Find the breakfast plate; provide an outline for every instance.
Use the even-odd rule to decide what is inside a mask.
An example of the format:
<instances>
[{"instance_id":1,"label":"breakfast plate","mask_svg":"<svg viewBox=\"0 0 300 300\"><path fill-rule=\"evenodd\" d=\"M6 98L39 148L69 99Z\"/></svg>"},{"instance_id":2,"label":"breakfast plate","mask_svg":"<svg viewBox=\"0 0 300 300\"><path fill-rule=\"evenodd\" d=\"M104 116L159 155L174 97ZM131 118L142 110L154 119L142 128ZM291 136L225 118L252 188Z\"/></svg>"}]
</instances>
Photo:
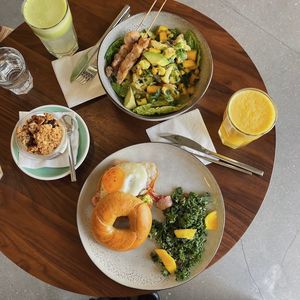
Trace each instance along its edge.
<instances>
[{"instance_id":1,"label":"breakfast plate","mask_svg":"<svg viewBox=\"0 0 300 300\"><path fill-rule=\"evenodd\" d=\"M69 167L54 168L46 167L35 169L27 168L19 165L19 152L17 144L15 138L15 128L12 134L11 139L11 150L12 156L15 162L20 169L27 175L36 179L43 180L54 180L62 178L71 173ZM44 105L33 110L36 111L59 112L74 112L75 116L78 125L79 137L79 146L77 156L77 162L75 168L78 168L83 162L88 152L90 144L90 139L89 132L87 126L81 116L72 110L66 107L59 105Z\"/></svg>"},{"instance_id":2,"label":"breakfast plate","mask_svg":"<svg viewBox=\"0 0 300 300\"><path fill-rule=\"evenodd\" d=\"M83 186L79 197L77 209L77 223L80 237L83 245L87 253L96 266L111 279L123 285L133 288L148 290L158 290L177 286L185 281L176 281L174 276L164 277L161 273L158 265L153 263L150 257L150 253L157 247L155 243L148 239L138 248L125 252L118 252L107 248L96 242L92 235L91 226L91 217L93 209L91 199L95 194L99 180L105 170L117 161L148 162L153 162L157 165L159 173L154 189L156 193L168 195L177 187L182 187L185 192L191 191L200 193L209 192L212 197L212 207L217 211L218 217L218 228L213 231L208 231L207 240L205 244L205 249L201 261L193 268L190 279L194 277L205 269L215 254L219 246L223 234L225 219L225 213L223 199L219 186L210 171L196 158L187 152L169 144L159 143L144 143L131 146L120 150L112 154L102 161L98 165L89 176ZM157 219L161 218L161 212L153 207L152 209L153 219Z\"/></svg>"}]
</instances>

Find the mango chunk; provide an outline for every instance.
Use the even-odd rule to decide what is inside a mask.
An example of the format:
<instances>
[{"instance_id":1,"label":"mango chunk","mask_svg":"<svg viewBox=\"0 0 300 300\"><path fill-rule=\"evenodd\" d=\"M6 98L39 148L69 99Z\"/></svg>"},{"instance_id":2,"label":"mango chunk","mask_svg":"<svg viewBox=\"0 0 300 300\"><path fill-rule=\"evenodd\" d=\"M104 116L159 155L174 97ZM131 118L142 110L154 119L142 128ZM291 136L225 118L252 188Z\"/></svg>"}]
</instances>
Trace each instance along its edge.
<instances>
[{"instance_id":1,"label":"mango chunk","mask_svg":"<svg viewBox=\"0 0 300 300\"><path fill-rule=\"evenodd\" d=\"M177 267L176 268L176 263L174 259L172 257L166 250L162 249L155 249L156 254L158 255L165 267L169 273L173 273L175 272Z\"/></svg>"},{"instance_id":2,"label":"mango chunk","mask_svg":"<svg viewBox=\"0 0 300 300\"><path fill-rule=\"evenodd\" d=\"M157 92L161 87L159 86L152 85L154 86L148 86L147 89L147 93L152 94Z\"/></svg>"},{"instance_id":3,"label":"mango chunk","mask_svg":"<svg viewBox=\"0 0 300 300\"><path fill-rule=\"evenodd\" d=\"M195 61L189 59L184 61L183 62L183 67L191 70L194 69L198 68L197 67L196 63L195 62Z\"/></svg>"},{"instance_id":4,"label":"mango chunk","mask_svg":"<svg viewBox=\"0 0 300 300\"><path fill-rule=\"evenodd\" d=\"M193 239L195 234L197 230L195 229L176 229L178 230L174 230L174 233L177 238L178 238L191 239L189 240Z\"/></svg>"},{"instance_id":5,"label":"mango chunk","mask_svg":"<svg viewBox=\"0 0 300 300\"><path fill-rule=\"evenodd\" d=\"M159 28L157 29L157 33L164 32L168 31L168 27L163 25L159 26Z\"/></svg>"},{"instance_id":6,"label":"mango chunk","mask_svg":"<svg viewBox=\"0 0 300 300\"><path fill-rule=\"evenodd\" d=\"M159 33L160 42L166 42L168 38L167 36L167 32L163 31Z\"/></svg>"},{"instance_id":7,"label":"mango chunk","mask_svg":"<svg viewBox=\"0 0 300 300\"><path fill-rule=\"evenodd\" d=\"M191 51L187 51L187 57L189 60L196 61L197 57L197 51L195 50L189 50Z\"/></svg>"},{"instance_id":8,"label":"mango chunk","mask_svg":"<svg viewBox=\"0 0 300 300\"><path fill-rule=\"evenodd\" d=\"M216 230L218 226L218 224L217 211L213 211L211 212L205 217L205 221L206 229L211 230Z\"/></svg>"}]
</instances>

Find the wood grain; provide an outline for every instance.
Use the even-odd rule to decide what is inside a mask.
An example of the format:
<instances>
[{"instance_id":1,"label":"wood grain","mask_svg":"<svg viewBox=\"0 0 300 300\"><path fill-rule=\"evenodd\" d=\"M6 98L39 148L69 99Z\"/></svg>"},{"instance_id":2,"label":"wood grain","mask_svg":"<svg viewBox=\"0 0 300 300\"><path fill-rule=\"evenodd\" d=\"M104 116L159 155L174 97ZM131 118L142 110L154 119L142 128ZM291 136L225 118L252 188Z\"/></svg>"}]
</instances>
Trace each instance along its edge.
<instances>
[{"instance_id":1,"label":"wood grain","mask_svg":"<svg viewBox=\"0 0 300 300\"><path fill-rule=\"evenodd\" d=\"M149 141L144 130L154 124L132 118L120 111L106 96L91 101L73 109L81 115L87 124L91 135L91 146L86 160L78 170L78 181L71 184L69 177L49 182L39 181L29 177L20 171L13 161L10 151L10 138L20 110L30 110L41 105L52 104L67 105L52 69L51 62L54 58L48 53L26 24L22 24L2 42L0 46L10 46L17 49L23 54L34 79L34 87L28 95L17 96L4 89L0 90L1 109L0 114L0 145L1 153L0 162L4 172L4 176L0 183L0 247L2 252L25 271L54 286L78 293L97 296L125 296L142 294L143 291L127 288L112 281L96 268L86 254L81 244L76 225L76 206L81 187L89 174L97 164L107 156L120 149L135 144ZM236 90L246 87L253 87L266 90L262 79L250 58L236 41L223 29L213 21L195 10L173 1L168 1L164 10L180 15L194 24L203 33L211 48L214 61L214 73L212 82L207 92L198 105L218 152L265 170L265 177L248 176L214 165L208 166L218 182L224 197L226 212L226 223L224 235L220 248L212 264L226 254L240 238L253 220L265 196L270 180L274 161L275 145L275 129L260 139L240 150L233 150L222 145L217 134L228 99ZM81 50L95 43L124 5L124 1L116 0L112 2L101 0L77 0L70 3ZM145 11L153 1L128 1L134 13Z\"/></svg>"}]
</instances>

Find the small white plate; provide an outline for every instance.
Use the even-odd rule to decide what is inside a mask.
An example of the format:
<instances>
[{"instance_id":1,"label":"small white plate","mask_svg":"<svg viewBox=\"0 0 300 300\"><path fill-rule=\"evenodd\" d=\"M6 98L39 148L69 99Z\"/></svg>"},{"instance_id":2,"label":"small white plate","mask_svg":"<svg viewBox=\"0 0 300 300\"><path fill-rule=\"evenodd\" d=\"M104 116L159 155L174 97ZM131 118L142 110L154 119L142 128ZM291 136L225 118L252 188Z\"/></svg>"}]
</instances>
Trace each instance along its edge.
<instances>
[{"instance_id":1,"label":"small white plate","mask_svg":"<svg viewBox=\"0 0 300 300\"><path fill-rule=\"evenodd\" d=\"M208 169L197 159L187 152L168 144L160 143L145 143L131 146L118 151L114 153L102 161L93 171L89 176L82 188L79 198L77 209L77 223L80 236L83 245L87 253L96 266L111 279L123 285L133 288L148 290L159 290L174 287L184 283L175 280L174 276L170 276L166 278L162 276L158 265L153 263L150 257L151 251L156 248L155 243L149 239L140 247L131 251L125 252L119 252L108 249L95 241L92 235L91 228L91 216L93 208L91 203L91 199L95 193L99 179L103 172L117 160L125 160L139 162L144 161L153 162L158 166L159 174L155 187L155 192L163 194L169 194L177 187L182 187L185 192L209 192L212 196L212 207L217 210L218 218L218 229L214 231L209 231L204 253L201 262L192 269L191 279L205 269L215 254L219 246L223 233L225 218L224 204L222 194L216 181ZM153 207L153 218L159 219L157 213Z\"/></svg>"},{"instance_id":2,"label":"small white plate","mask_svg":"<svg viewBox=\"0 0 300 300\"><path fill-rule=\"evenodd\" d=\"M82 164L88 152L90 144L90 137L89 132L87 126L81 116L69 108L63 106L57 105L45 105L34 109L33 111L61 112L74 112L77 121L79 133L79 145L77 157L76 169ZM52 168L46 167L35 169L26 168L19 165L19 154L18 147L15 140L15 128L13 131L11 138L11 150L12 156L17 166L26 174L36 179L43 180L54 180L62 178L70 174L70 167Z\"/></svg>"}]
</instances>

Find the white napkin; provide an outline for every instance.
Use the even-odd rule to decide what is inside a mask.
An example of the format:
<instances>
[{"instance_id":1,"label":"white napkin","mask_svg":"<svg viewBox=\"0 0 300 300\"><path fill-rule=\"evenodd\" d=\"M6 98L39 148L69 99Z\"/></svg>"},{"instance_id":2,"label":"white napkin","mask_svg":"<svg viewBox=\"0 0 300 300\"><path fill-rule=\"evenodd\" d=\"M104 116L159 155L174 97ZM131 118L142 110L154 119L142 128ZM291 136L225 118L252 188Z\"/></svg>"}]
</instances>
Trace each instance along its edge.
<instances>
[{"instance_id":1,"label":"white napkin","mask_svg":"<svg viewBox=\"0 0 300 300\"><path fill-rule=\"evenodd\" d=\"M90 81L83 85L76 81L76 80L71 83L70 80L71 73L80 57L85 54L85 52L90 50L91 48L79 52L72 56L66 56L56 60L52 61L52 65L59 84L61 88L64 95L66 101L69 107L73 107L80 104L97 97L105 94L104 90L97 75Z\"/></svg>"},{"instance_id":2,"label":"white napkin","mask_svg":"<svg viewBox=\"0 0 300 300\"><path fill-rule=\"evenodd\" d=\"M147 129L146 131L149 137L152 142L159 142L170 143L169 141L159 136L159 135L164 133L176 134L184 136L191 139L200 144L206 148L212 151L216 151L200 112L198 109L196 109L191 111L174 118L166 121L154 126ZM203 159L199 159L205 164L211 163Z\"/></svg>"},{"instance_id":3,"label":"white napkin","mask_svg":"<svg viewBox=\"0 0 300 300\"><path fill-rule=\"evenodd\" d=\"M32 159L23 154L19 151L19 166L28 168L32 169L36 169L46 167L52 168L67 167L69 166L69 158L68 149L67 146L62 154L50 160ZM76 160L78 151L79 143L79 137L78 124L76 120L74 112L55 112L51 113L56 117L54 118L60 119L63 114L67 114L71 116L74 120L74 124L75 128L71 136L71 143L73 151L75 163L76 165ZM24 117L28 112L19 112L19 118Z\"/></svg>"}]
</instances>

